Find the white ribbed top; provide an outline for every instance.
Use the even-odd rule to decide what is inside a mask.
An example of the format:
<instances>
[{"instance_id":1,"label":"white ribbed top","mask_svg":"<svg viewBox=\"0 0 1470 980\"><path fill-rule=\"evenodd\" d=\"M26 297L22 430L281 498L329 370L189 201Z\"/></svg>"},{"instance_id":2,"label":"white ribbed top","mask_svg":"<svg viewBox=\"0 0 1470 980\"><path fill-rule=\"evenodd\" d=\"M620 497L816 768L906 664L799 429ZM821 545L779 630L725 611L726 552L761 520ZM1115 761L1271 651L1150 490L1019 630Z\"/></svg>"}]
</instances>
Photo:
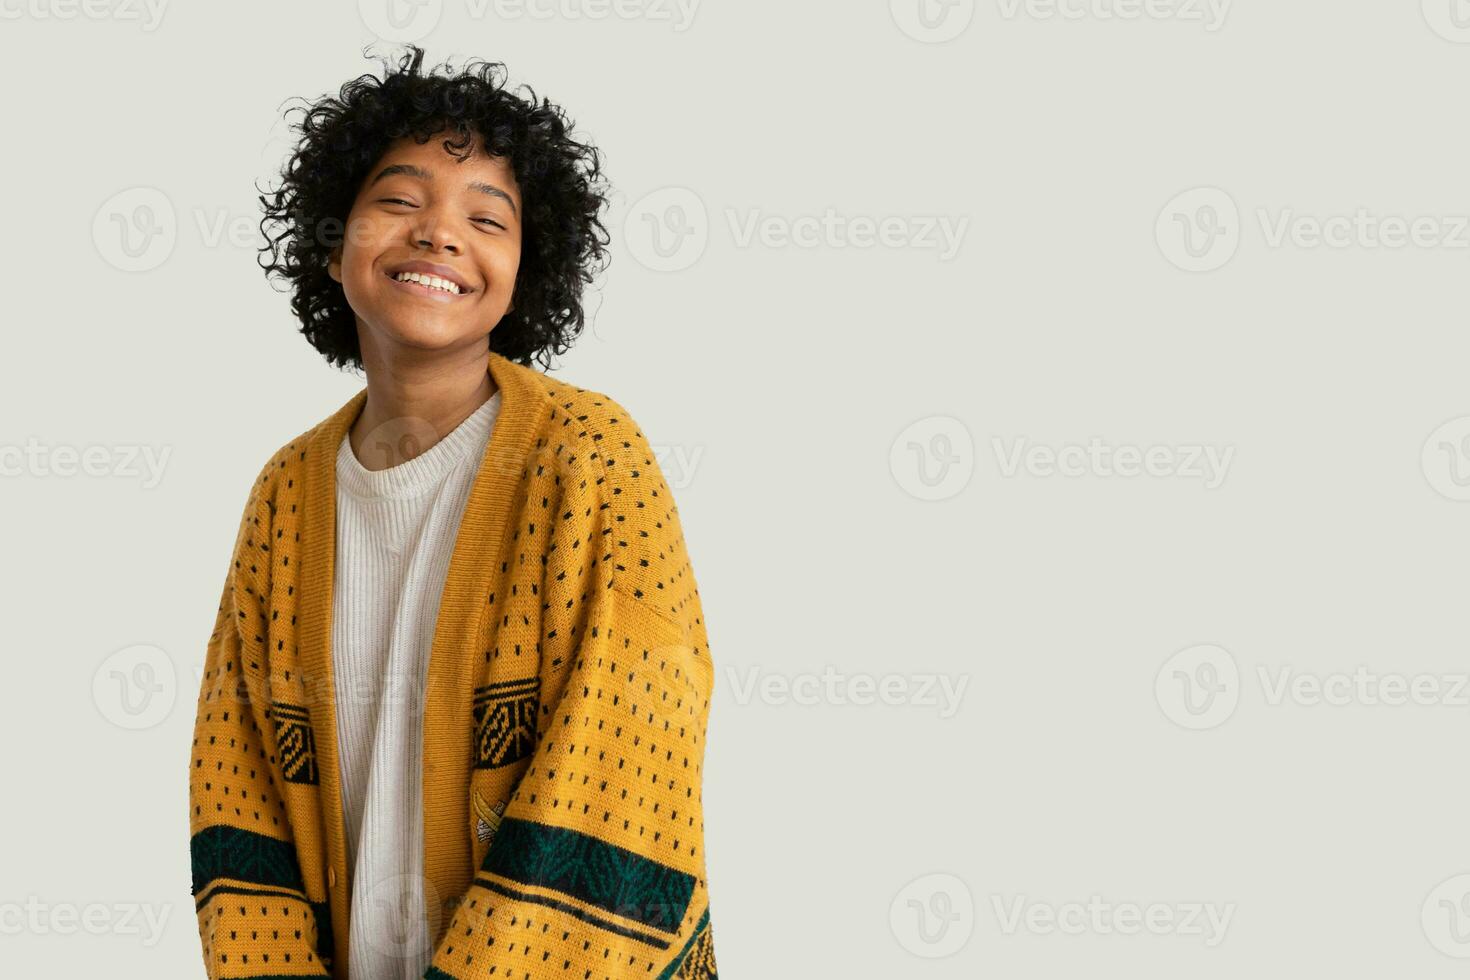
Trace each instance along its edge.
<instances>
[{"instance_id":1,"label":"white ribbed top","mask_svg":"<svg viewBox=\"0 0 1470 980\"><path fill-rule=\"evenodd\" d=\"M353 980L422 980L433 954L423 892L422 715L429 659L442 592L461 518L500 407L500 391L422 455L380 471L365 470L345 435L336 460L336 538L332 641L343 812L352 877L349 955ZM453 896L433 896L440 904Z\"/></svg>"}]
</instances>

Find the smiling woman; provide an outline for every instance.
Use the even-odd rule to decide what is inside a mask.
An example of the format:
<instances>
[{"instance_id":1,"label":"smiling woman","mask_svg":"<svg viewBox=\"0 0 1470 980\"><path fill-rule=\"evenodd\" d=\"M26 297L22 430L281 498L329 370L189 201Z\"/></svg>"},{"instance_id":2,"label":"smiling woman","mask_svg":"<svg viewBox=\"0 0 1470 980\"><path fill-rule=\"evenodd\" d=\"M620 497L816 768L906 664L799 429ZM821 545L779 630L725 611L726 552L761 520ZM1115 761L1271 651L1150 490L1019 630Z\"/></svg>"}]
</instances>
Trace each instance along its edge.
<instances>
[{"instance_id":1,"label":"smiling woman","mask_svg":"<svg viewBox=\"0 0 1470 980\"><path fill-rule=\"evenodd\" d=\"M427 141L406 137L391 143L357 194L347 220L345 241L330 252L327 273L338 283L356 316L361 357L368 362L383 363L392 358L394 348L451 349L483 344L487 326L497 324L511 308L521 253L520 188L508 159L490 155L471 144L460 150L443 130Z\"/></svg>"},{"instance_id":2,"label":"smiling woman","mask_svg":"<svg viewBox=\"0 0 1470 980\"><path fill-rule=\"evenodd\" d=\"M530 363L565 351L583 326L582 291L606 258L597 152L574 139L560 108L504 91L498 63L422 75L416 47L394 73L355 80L305 112L299 144L266 206L268 272L289 282L302 333L330 362L362 368L368 385L329 417L288 442L263 466L246 504L208 645L192 744L190 789L193 890L206 969L211 980L418 980L715 979L713 930L705 868L701 774L713 676L703 613L671 491L636 420L609 394L550 377Z\"/></svg>"},{"instance_id":3,"label":"smiling woman","mask_svg":"<svg viewBox=\"0 0 1470 980\"><path fill-rule=\"evenodd\" d=\"M359 327L378 344L454 343L489 332L488 349L519 363L550 365L552 357L568 350L585 325L581 290L606 268L608 236L600 218L608 202L597 148L573 136L573 124L563 110L524 86L526 97L505 87L506 70L501 63L472 60L454 75L422 72L423 50L414 46L380 79L365 75L343 85L338 95L307 106L296 128L302 135L274 190L263 194L261 265L272 279L288 283L302 334L332 364L364 368ZM416 271L459 284L460 298L437 307L425 303L441 295L388 282L389 272ZM417 257L440 268L425 270L406 266ZM434 250L432 259L414 252Z\"/></svg>"}]
</instances>

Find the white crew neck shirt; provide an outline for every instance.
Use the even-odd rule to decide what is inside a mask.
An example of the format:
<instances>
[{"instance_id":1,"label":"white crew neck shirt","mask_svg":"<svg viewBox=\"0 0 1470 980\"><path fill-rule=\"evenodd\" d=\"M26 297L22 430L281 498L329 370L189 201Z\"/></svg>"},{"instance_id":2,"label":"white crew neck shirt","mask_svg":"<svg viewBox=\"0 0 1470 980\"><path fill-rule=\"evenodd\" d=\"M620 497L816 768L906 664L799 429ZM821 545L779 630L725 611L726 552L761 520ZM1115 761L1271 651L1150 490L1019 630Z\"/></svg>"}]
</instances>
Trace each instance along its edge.
<instances>
[{"instance_id":1,"label":"white crew neck shirt","mask_svg":"<svg viewBox=\"0 0 1470 980\"><path fill-rule=\"evenodd\" d=\"M490 437L501 400L498 392L427 451L401 464L375 471L364 468L344 435L336 460L336 535L332 646L343 815L347 838L347 863L352 869L349 962L354 980L422 980L433 955L423 885L422 720L428 665L441 597L463 511ZM451 896L430 896L441 903Z\"/></svg>"}]
</instances>

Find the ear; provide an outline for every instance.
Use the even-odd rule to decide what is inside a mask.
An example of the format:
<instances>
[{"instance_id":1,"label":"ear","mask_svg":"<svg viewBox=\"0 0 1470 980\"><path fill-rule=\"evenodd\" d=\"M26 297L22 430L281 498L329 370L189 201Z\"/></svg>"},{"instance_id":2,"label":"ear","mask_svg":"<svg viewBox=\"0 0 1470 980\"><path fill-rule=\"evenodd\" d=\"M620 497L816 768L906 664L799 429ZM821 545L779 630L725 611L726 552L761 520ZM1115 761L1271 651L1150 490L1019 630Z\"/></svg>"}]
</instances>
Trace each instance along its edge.
<instances>
[{"instance_id":1,"label":"ear","mask_svg":"<svg viewBox=\"0 0 1470 980\"><path fill-rule=\"evenodd\" d=\"M341 268L341 246L339 245L334 247L329 254L327 268L329 276L335 281L340 284L342 281Z\"/></svg>"}]
</instances>

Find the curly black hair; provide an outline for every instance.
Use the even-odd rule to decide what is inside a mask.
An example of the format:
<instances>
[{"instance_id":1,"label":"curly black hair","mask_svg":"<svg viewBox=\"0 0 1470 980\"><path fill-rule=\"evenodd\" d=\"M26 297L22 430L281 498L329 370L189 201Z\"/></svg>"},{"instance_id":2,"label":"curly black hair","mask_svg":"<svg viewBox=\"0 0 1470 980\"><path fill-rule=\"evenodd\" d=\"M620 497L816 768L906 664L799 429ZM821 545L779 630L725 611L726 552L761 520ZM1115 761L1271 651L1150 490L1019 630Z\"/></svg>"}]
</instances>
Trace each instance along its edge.
<instances>
[{"instance_id":1,"label":"curly black hair","mask_svg":"<svg viewBox=\"0 0 1470 980\"><path fill-rule=\"evenodd\" d=\"M339 284L328 275L328 256L341 239L359 186L393 141L412 134L419 144L446 131L445 149L462 157L477 137L488 154L507 157L520 189L523 205L521 254L511 308L490 333L490 349L525 366L536 360L549 369L551 356L565 352L585 325L581 291L607 266L609 238L599 216L608 201L597 148L572 137L573 123L560 107L538 97L528 84L506 90L504 64L472 58L457 74L448 63L422 73L423 49L410 44L395 68L384 59L384 79L366 74L344 84L338 93L302 107L303 119L291 128L302 136L281 174L281 186L258 196L265 213L259 227L266 240L257 260L269 278L288 281L302 334L332 364L363 368L354 315Z\"/></svg>"}]
</instances>

